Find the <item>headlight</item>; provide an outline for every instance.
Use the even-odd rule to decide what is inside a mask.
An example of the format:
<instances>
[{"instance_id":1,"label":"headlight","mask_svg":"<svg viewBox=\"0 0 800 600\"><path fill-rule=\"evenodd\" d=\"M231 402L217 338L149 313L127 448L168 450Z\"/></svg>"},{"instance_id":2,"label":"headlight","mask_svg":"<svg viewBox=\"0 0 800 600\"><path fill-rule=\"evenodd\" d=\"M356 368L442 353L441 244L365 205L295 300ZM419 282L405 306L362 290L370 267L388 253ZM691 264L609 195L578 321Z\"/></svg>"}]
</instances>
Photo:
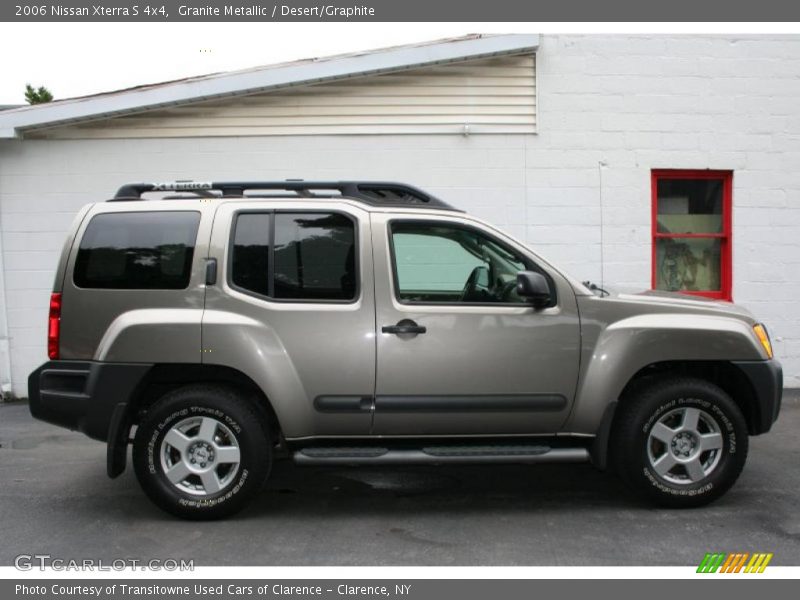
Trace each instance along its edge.
<instances>
[{"instance_id":1,"label":"headlight","mask_svg":"<svg viewBox=\"0 0 800 600\"><path fill-rule=\"evenodd\" d=\"M773 358L773 351L768 333L766 329L763 325L759 323L753 326L754 331L761 344L769 358Z\"/></svg>"}]
</instances>

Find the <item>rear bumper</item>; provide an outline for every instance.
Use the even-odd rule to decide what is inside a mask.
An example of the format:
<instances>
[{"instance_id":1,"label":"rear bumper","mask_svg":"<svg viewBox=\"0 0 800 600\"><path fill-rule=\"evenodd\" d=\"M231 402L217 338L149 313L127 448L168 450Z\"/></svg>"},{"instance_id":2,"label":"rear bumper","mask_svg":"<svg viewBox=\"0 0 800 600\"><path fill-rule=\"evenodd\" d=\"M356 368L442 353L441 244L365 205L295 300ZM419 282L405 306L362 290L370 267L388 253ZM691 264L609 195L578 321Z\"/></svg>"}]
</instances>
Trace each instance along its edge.
<instances>
[{"instance_id":1,"label":"rear bumper","mask_svg":"<svg viewBox=\"0 0 800 600\"><path fill-rule=\"evenodd\" d=\"M783 383L782 368L779 362L775 360L765 361L736 361L732 363L742 371L752 386L756 401L756 406L751 421L751 434L756 435L768 432L773 423L777 420L781 406Z\"/></svg>"},{"instance_id":2,"label":"rear bumper","mask_svg":"<svg viewBox=\"0 0 800 600\"><path fill-rule=\"evenodd\" d=\"M30 374L28 381L29 405L32 416L43 421L73 430L77 430L96 440L107 441L113 415L120 405L126 406L152 365L137 363L105 363L90 361L75 361L62 360L47 362Z\"/></svg>"}]
</instances>

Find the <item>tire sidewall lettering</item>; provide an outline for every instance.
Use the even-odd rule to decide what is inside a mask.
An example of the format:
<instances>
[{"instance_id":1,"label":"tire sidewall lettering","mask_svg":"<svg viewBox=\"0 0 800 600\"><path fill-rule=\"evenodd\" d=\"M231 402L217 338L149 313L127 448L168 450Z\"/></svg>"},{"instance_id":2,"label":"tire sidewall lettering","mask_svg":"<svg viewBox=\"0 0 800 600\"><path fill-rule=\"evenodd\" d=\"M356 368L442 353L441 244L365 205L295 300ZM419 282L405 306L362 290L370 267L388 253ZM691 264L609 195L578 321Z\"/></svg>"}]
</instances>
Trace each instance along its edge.
<instances>
[{"instance_id":1,"label":"tire sidewall lettering","mask_svg":"<svg viewBox=\"0 0 800 600\"><path fill-rule=\"evenodd\" d=\"M677 407L678 400L671 400L664 403L657 408L645 422L642 428L642 432L647 436L655 423L662 414Z\"/></svg>"},{"instance_id":2,"label":"tire sidewall lettering","mask_svg":"<svg viewBox=\"0 0 800 600\"><path fill-rule=\"evenodd\" d=\"M240 473L238 481L226 492L222 496L206 499L192 499L183 497L179 497L178 504L182 506L201 509L214 507L227 501L234 497L242 488L248 479L249 473L247 469L242 469Z\"/></svg>"},{"instance_id":3,"label":"tire sidewall lettering","mask_svg":"<svg viewBox=\"0 0 800 600\"><path fill-rule=\"evenodd\" d=\"M657 478L657 475L652 472L649 467L644 466L643 473L653 487L657 488L660 492L669 494L675 496L684 496L691 497L709 493L714 487L713 481L709 481L697 488L675 488L667 485Z\"/></svg>"},{"instance_id":4,"label":"tire sidewall lettering","mask_svg":"<svg viewBox=\"0 0 800 600\"><path fill-rule=\"evenodd\" d=\"M247 468L242 467L235 484L230 485L217 496L209 498L194 498L183 494L167 481L162 469L158 449L162 440L173 424L188 417L195 416L207 416L222 422L240 437L243 429L236 420L222 410L198 405L175 410L157 423L147 443L147 470L149 474L155 477L176 500L179 505L202 510L214 507L230 500L239 493L248 480L249 472ZM241 463L245 461L244 452L242 452Z\"/></svg>"}]
</instances>

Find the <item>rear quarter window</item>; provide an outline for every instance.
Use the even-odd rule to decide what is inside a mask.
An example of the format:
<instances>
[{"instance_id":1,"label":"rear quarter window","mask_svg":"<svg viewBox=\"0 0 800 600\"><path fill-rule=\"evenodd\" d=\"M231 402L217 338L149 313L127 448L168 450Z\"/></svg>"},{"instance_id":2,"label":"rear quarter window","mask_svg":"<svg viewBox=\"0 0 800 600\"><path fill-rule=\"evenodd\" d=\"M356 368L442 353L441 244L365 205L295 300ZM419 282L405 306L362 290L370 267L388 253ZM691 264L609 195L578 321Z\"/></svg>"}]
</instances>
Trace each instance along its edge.
<instances>
[{"instance_id":1,"label":"rear quarter window","mask_svg":"<svg viewBox=\"0 0 800 600\"><path fill-rule=\"evenodd\" d=\"M75 285L82 288L119 289L185 289L189 285L193 256L201 213L193 211L151 211L147 212L101 214L94 216L86 229L80 243L75 263L73 278Z\"/></svg>"}]
</instances>

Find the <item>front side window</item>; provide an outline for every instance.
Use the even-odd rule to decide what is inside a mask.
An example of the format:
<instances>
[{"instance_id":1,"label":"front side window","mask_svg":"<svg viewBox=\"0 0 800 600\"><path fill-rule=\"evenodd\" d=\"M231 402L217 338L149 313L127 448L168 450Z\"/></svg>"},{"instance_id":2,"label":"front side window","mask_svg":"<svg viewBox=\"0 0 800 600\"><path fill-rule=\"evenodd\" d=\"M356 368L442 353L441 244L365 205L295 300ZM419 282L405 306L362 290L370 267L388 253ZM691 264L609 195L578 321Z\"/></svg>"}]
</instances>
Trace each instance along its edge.
<instances>
[{"instance_id":1,"label":"front side window","mask_svg":"<svg viewBox=\"0 0 800 600\"><path fill-rule=\"evenodd\" d=\"M401 301L415 303L513 303L528 304L526 300L516 294L516 277L519 272L529 268L524 259L503 245L473 229L445 223L427 222L396 222L391 224L391 240L397 298Z\"/></svg>"},{"instance_id":2,"label":"front side window","mask_svg":"<svg viewBox=\"0 0 800 600\"><path fill-rule=\"evenodd\" d=\"M306 213L274 212L246 213L237 215L234 229L231 279L234 286L259 295L280 300L311 301L351 301L357 297L355 222L341 213L310 212Z\"/></svg>"},{"instance_id":3,"label":"front side window","mask_svg":"<svg viewBox=\"0 0 800 600\"><path fill-rule=\"evenodd\" d=\"M673 291L731 300L731 265L730 224L732 173L728 171L694 171L658 170L652 174L653 214L653 289Z\"/></svg>"},{"instance_id":4,"label":"front side window","mask_svg":"<svg viewBox=\"0 0 800 600\"><path fill-rule=\"evenodd\" d=\"M75 263L73 279L76 286L83 288L116 289L184 289L189 285L193 255L201 213L193 211L151 211L149 212L111 213L96 215L87 226L80 243Z\"/></svg>"}]
</instances>

